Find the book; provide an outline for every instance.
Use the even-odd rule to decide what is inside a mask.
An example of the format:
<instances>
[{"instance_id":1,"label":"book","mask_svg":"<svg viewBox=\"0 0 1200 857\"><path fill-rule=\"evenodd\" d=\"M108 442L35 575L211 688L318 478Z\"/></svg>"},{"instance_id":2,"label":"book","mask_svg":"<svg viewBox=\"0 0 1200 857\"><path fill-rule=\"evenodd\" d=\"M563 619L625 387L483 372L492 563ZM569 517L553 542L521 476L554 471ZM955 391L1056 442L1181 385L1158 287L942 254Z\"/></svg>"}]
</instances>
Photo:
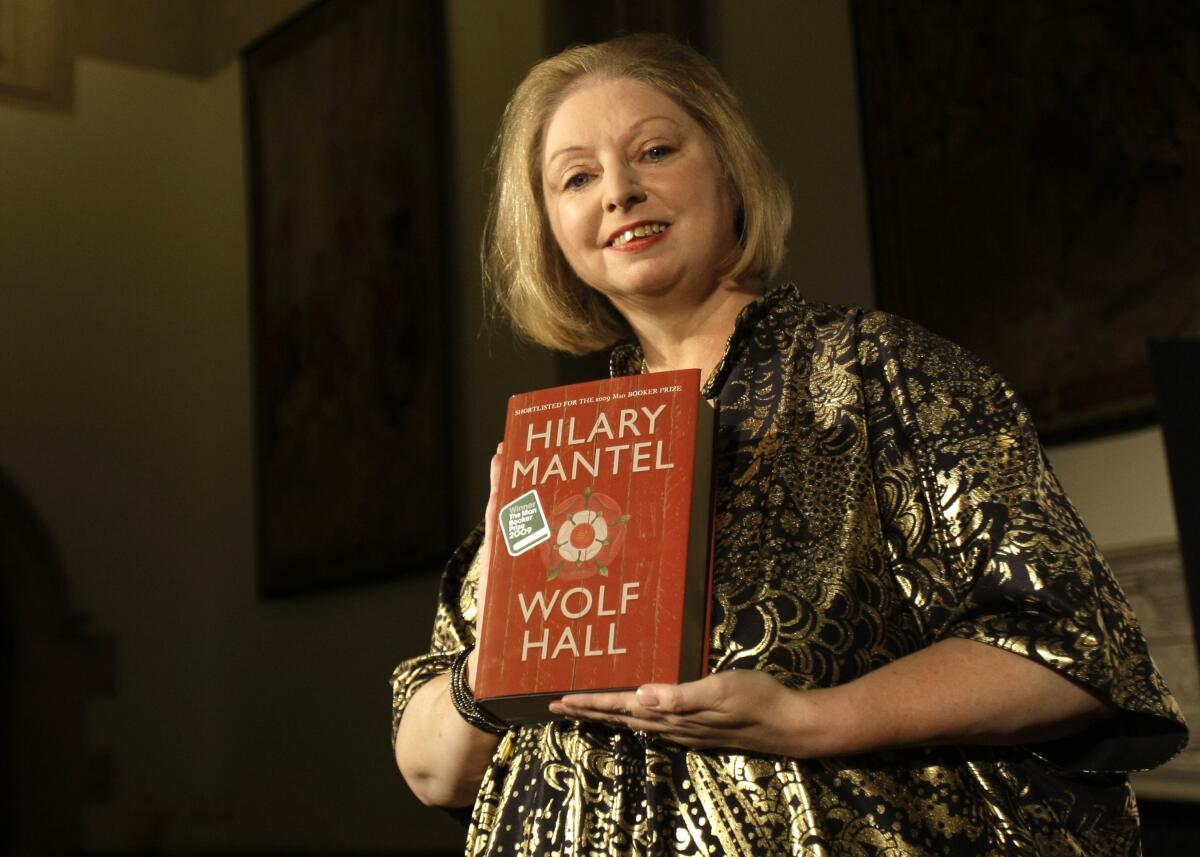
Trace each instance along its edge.
<instances>
[{"instance_id":1,"label":"book","mask_svg":"<svg viewBox=\"0 0 1200 857\"><path fill-rule=\"evenodd\" d=\"M685 682L707 674L712 564L712 480L716 406L700 397L700 370L681 370L622 377L552 388L512 396L508 405L499 493L474 690L478 704L509 723L527 723L554 719L546 705L566 693L632 689L649 682Z\"/></svg>"}]
</instances>

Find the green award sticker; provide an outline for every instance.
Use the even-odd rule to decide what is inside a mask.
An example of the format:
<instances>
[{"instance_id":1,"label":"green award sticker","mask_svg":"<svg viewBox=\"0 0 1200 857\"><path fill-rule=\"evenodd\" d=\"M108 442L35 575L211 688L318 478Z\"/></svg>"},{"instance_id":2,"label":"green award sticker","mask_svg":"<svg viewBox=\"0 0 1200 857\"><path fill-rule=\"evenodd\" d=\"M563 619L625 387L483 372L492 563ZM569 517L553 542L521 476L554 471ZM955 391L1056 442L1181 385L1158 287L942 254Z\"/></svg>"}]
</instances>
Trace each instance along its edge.
<instances>
[{"instance_id":1,"label":"green award sticker","mask_svg":"<svg viewBox=\"0 0 1200 857\"><path fill-rule=\"evenodd\" d=\"M499 525L510 556L518 556L550 538L551 533L536 490L530 490L506 505L499 511Z\"/></svg>"}]
</instances>

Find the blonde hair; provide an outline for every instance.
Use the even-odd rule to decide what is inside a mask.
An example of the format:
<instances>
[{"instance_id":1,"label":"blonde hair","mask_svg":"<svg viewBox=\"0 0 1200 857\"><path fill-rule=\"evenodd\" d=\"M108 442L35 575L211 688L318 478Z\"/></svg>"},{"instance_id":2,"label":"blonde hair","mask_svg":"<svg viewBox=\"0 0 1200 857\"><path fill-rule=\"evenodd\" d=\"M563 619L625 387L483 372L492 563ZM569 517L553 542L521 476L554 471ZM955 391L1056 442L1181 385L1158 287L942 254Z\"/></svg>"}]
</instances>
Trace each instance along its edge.
<instances>
[{"instance_id":1,"label":"blonde hair","mask_svg":"<svg viewBox=\"0 0 1200 857\"><path fill-rule=\"evenodd\" d=\"M496 179L480 249L485 289L493 305L509 315L516 332L542 345L575 354L598 350L629 336L629 327L605 297L581 281L566 262L551 232L543 203L541 163L544 130L555 110L584 79L629 79L649 84L675 101L704 129L736 195L739 251L722 277L769 279L782 259L791 218L791 200L787 186L773 168L744 115L734 93L710 62L690 47L664 35L637 34L568 49L535 65L518 87L506 107L491 157Z\"/></svg>"}]
</instances>

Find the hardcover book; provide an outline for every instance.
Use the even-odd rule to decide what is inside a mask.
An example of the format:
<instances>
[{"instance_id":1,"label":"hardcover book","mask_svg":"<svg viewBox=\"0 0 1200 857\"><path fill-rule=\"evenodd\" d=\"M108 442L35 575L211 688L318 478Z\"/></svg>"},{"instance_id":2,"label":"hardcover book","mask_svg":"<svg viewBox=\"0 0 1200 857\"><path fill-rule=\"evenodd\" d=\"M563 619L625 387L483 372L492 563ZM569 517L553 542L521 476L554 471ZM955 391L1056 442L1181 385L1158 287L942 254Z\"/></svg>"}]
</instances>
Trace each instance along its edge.
<instances>
[{"instance_id":1,"label":"hardcover book","mask_svg":"<svg viewBox=\"0 0 1200 857\"><path fill-rule=\"evenodd\" d=\"M552 720L547 704L565 693L632 689L649 682L678 683L706 675L712 558L712 488L715 407L701 397L699 370L681 370L608 379L520 394L509 399L499 491L499 519L495 523L474 690L478 704L510 723Z\"/></svg>"}]
</instances>

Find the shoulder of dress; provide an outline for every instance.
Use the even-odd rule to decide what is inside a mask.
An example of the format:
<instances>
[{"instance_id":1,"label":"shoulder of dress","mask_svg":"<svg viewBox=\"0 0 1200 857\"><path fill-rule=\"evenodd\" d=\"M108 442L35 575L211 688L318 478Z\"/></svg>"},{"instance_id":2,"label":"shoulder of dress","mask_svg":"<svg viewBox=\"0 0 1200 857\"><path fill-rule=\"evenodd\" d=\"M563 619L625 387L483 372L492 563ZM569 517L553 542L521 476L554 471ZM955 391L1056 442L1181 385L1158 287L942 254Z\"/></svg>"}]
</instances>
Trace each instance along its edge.
<instances>
[{"instance_id":1,"label":"shoulder of dress","mask_svg":"<svg viewBox=\"0 0 1200 857\"><path fill-rule=\"evenodd\" d=\"M886 351L897 358L900 366L930 363L957 375L990 378L997 375L993 368L975 354L942 334L933 331L916 321L882 310L864 310L857 322L859 340L871 343L880 351Z\"/></svg>"},{"instance_id":2,"label":"shoulder of dress","mask_svg":"<svg viewBox=\"0 0 1200 857\"><path fill-rule=\"evenodd\" d=\"M776 324L798 329L806 327L822 327L830 325L843 325L848 322L855 323L865 312L861 306L829 303L807 299L794 282L784 282L770 288L763 299L765 317Z\"/></svg>"}]
</instances>

